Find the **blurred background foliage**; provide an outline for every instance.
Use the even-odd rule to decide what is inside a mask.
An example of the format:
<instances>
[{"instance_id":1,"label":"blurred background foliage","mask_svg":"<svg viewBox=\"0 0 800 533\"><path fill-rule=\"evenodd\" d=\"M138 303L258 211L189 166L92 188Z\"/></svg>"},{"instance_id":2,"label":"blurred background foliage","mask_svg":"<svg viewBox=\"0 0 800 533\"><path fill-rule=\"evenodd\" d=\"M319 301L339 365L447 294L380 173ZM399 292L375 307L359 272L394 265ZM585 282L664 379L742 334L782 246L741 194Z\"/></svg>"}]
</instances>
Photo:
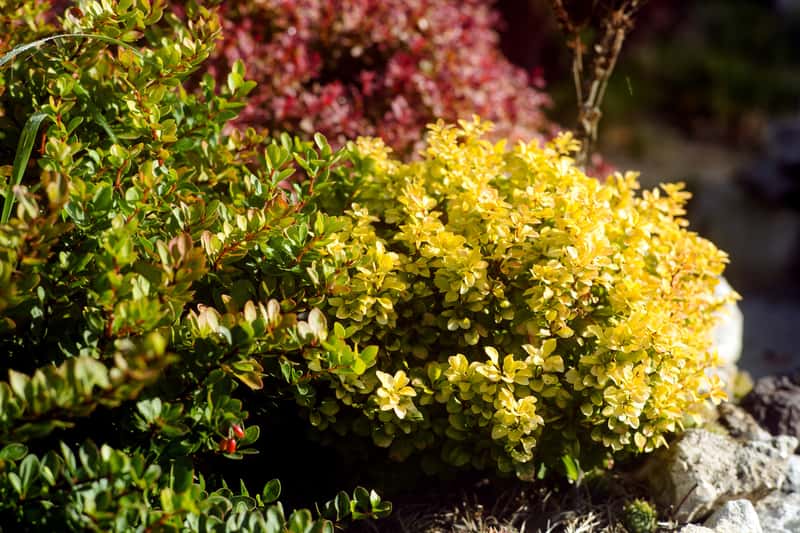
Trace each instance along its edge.
<instances>
[{"instance_id":1,"label":"blurred background foliage","mask_svg":"<svg viewBox=\"0 0 800 533\"><path fill-rule=\"evenodd\" d=\"M624 48L605 101L606 130L612 130L642 115L662 120L689 135L746 145L758 139L764 121L777 114L796 112L800 101L800 1L718 0L697 1L650 0L639 14L637 24ZM547 0L500 0L497 4L504 22L501 34L503 51L511 61L529 71L543 75L554 104L550 116L566 126L575 113L569 51L564 47ZM605 144L617 148L612 139Z\"/></svg>"},{"instance_id":2,"label":"blurred background foliage","mask_svg":"<svg viewBox=\"0 0 800 533\"><path fill-rule=\"evenodd\" d=\"M627 40L609 86L603 109L598 149L606 161L619 169L638 168L644 187L663 181L685 181L694 195L688 210L692 227L730 253L732 263L725 274L744 297L745 333L742 366L756 376L795 367L800 361L794 342L796 325L800 322L800 89L800 3L796 0L650 0L639 14L636 26ZM566 127L574 127L575 99L570 69L570 57L547 0L500 0L496 5L502 16L501 48L513 63L547 81L546 91L553 99L549 119Z\"/></svg>"}]
</instances>

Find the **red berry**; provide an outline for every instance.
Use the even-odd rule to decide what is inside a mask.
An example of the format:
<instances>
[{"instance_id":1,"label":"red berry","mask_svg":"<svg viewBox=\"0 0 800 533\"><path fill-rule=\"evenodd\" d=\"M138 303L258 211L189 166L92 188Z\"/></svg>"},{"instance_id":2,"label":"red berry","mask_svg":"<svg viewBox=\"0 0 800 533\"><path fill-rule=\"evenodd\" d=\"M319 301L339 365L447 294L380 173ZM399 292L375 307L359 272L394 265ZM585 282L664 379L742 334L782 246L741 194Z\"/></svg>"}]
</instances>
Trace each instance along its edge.
<instances>
[{"instance_id":1,"label":"red berry","mask_svg":"<svg viewBox=\"0 0 800 533\"><path fill-rule=\"evenodd\" d=\"M245 433L241 425L237 424L233 424L232 427L233 432L236 437L240 439L244 437Z\"/></svg>"},{"instance_id":2,"label":"red berry","mask_svg":"<svg viewBox=\"0 0 800 533\"><path fill-rule=\"evenodd\" d=\"M232 439L228 439L227 444L227 450L226 448L227 453L232 454L236 452L237 446L236 440Z\"/></svg>"}]
</instances>

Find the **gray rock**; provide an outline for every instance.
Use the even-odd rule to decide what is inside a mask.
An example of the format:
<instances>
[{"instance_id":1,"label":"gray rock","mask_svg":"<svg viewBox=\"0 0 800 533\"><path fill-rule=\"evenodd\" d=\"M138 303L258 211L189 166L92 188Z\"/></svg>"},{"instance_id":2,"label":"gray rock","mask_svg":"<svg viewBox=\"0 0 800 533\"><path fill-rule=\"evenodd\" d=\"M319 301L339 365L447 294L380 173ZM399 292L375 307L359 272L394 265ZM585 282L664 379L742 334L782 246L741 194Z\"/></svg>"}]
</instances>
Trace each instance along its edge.
<instances>
[{"instance_id":1,"label":"gray rock","mask_svg":"<svg viewBox=\"0 0 800 533\"><path fill-rule=\"evenodd\" d=\"M717 323L713 331L714 345L718 352L720 367L735 367L742 353L743 333L743 315L736 302L730 302L717 313ZM714 296L718 298L726 297L735 292L726 279L722 276L714 291Z\"/></svg>"},{"instance_id":2,"label":"gray rock","mask_svg":"<svg viewBox=\"0 0 800 533\"><path fill-rule=\"evenodd\" d=\"M729 397L733 397L735 380L738 372L737 363L742 355L743 337L743 314L735 301L729 303L716 313L716 324L713 331L714 345L718 355L718 367L711 371L717 375L725 385L725 390ZM725 278L721 277L715 289L715 297L722 298L729 296L735 292Z\"/></svg>"},{"instance_id":3,"label":"gray rock","mask_svg":"<svg viewBox=\"0 0 800 533\"><path fill-rule=\"evenodd\" d=\"M704 526L711 529L716 533L763 533L758 514L756 512L753 505L749 500L743 499L727 501L723 506L718 509L704 522Z\"/></svg>"},{"instance_id":4,"label":"gray rock","mask_svg":"<svg viewBox=\"0 0 800 533\"><path fill-rule=\"evenodd\" d=\"M734 438L700 429L690 429L668 450L656 454L650 459L641 473L649 484L660 505L676 509L675 518L684 523L696 518L703 518L728 501L739 499L759 500L781 486L785 478L788 461L798 443L797 438L786 436L773 437L763 441L738 441Z\"/></svg>"},{"instance_id":5,"label":"gray rock","mask_svg":"<svg viewBox=\"0 0 800 533\"><path fill-rule=\"evenodd\" d=\"M787 467L786 478L781 489L785 492L790 493L800 493L800 457L796 454L790 457Z\"/></svg>"},{"instance_id":6,"label":"gray rock","mask_svg":"<svg viewBox=\"0 0 800 533\"><path fill-rule=\"evenodd\" d=\"M769 440L771 437L770 433L763 429L749 413L740 407L729 402L723 402L717 408L719 416L718 420L729 432L731 436L737 439L748 440Z\"/></svg>"},{"instance_id":7,"label":"gray rock","mask_svg":"<svg viewBox=\"0 0 800 533\"><path fill-rule=\"evenodd\" d=\"M796 533L800 532L800 494L797 493L787 494L779 492L775 492L755 504L755 509L761 523L764 533Z\"/></svg>"},{"instance_id":8,"label":"gray rock","mask_svg":"<svg viewBox=\"0 0 800 533\"><path fill-rule=\"evenodd\" d=\"M694 524L687 524L680 529L677 533L714 533L714 530L700 525Z\"/></svg>"},{"instance_id":9,"label":"gray rock","mask_svg":"<svg viewBox=\"0 0 800 533\"><path fill-rule=\"evenodd\" d=\"M742 408L749 412L760 425L774 435L791 435L800 438L800 374L796 371L789 374L763 377L757 380L751 392L744 397L741 402Z\"/></svg>"}]
</instances>

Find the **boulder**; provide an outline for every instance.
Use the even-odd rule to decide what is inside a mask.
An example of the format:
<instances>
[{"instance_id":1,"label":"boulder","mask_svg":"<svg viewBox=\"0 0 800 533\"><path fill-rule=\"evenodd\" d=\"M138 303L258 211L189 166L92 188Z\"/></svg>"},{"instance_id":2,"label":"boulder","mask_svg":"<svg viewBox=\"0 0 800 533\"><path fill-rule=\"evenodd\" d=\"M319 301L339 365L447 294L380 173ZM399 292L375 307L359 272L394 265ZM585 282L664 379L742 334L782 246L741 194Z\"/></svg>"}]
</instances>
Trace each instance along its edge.
<instances>
[{"instance_id":1,"label":"boulder","mask_svg":"<svg viewBox=\"0 0 800 533\"><path fill-rule=\"evenodd\" d=\"M714 345L718 352L720 366L725 367L735 367L741 355L743 339L743 315L736 302L729 302L717 314L717 324L713 331ZM727 297L735 292L726 279L721 277L716 287L714 296L718 298Z\"/></svg>"},{"instance_id":2,"label":"boulder","mask_svg":"<svg viewBox=\"0 0 800 533\"><path fill-rule=\"evenodd\" d=\"M796 493L788 494L779 492L775 492L755 504L755 510L759 517L764 533L795 533L800 532L800 494Z\"/></svg>"},{"instance_id":3,"label":"boulder","mask_svg":"<svg viewBox=\"0 0 800 533\"><path fill-rule=\"evenodd\" d=\"M727 429L730 435L736 439L747 440L769 440L771 437L770 433L761 427L749 413L740 407L730 402L723 402L717 407L718 415L718 422Z\"/></svg>"},{"instance_id":4,"label":"boulder","mask_svg":"<svg viewBox=\"0 0 800 533\"><path fill-rule=\"evenodd\" d=\"M687 524L680 529L677 533L714 533L714 530L700 525L694 524Z\"/></svg>"},{"instance_id":5,"label":"boulder","mask_svg":"<svg viewBox=\"0 0 800 533\"><path fill-rule=\"evenodd\" d=\"M743 499L727 501L723 506L718 509L702 524L716 533L763 533L761 523L752 503L749 500Z\"/></svg>"},{"instance_id":6,"label":"boulder","mask_svg":"<svg viewBox=\"0 0 800 533\"><path fill-rule=\"evenodd\" d=\"M789 459L798 443L796 438L788 436L771 437L767 440L755 440L739 441L731 437L699 429L690 429L668 450L663 450L651 457L640 473L649 484L660 505L675 509L675 518L682 522L703 518L728 501L740 499L759 500L780 487L784 481Z\"/></svg>"},{"instance_id":7,"label":"boulder","mask_svg":"<svg viewBox=\"0 0 800 533\"><path fill-rule=\"evenodd\" d=\"M744 397L741 402L741 407L751 414L759 424L773 435L790 435L800 438L800 372L794 371L789 374L763 377L757 380L751 392Z\"/></svg>"},{"instance_id":8,"label":"boulder","mask_svg":"<svg viewBox=\"0 0 800 533\"><path fill-rule=\"evenodd\" d=\"M717 351L719 366L712 371L718 375L725 385L725 390L731 398L734 392L734 384L738 370L737 363L741 356L743 339L743 315L735 300L725 305L716 315L717 322L713 331L714 347ZM725 278L721 277L715 289L715 297L721 298L729 296L735 292Z\"/></svg>"},{"instance_id":9,"label":"boulder","mask_svg":"<svg viewBox=\"0 0 800 533\"><path fill-rule=\"evenodd\" d=\"M796 454L790 457L787 467L786 477L782 487L782 491L789 493L800 493L800 457Z\"/></svg>"}]
</instances>

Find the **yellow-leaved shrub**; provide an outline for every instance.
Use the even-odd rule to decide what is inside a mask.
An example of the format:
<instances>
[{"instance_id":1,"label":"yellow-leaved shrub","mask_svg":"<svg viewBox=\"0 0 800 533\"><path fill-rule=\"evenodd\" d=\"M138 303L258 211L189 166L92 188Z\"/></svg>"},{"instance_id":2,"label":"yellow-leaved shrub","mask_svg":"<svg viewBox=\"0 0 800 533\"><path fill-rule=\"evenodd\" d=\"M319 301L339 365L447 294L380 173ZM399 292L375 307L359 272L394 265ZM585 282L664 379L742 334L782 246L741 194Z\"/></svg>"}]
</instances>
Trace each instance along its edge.
<instances>
[{"instance_id":1,"label":"yellow-leaved shrub","mask_svg":"<svg viewBox=\"0 0 800 533\"><path fill-rule=\"evenodd\" d=\"M587 177L569 158L578 146L568 134L545 145L521 143L511 148L482 139L491 125L477 119L457 125L432 125L421 161L398 163L379 139L360 139L351 146L350 190L338 190L343 226L318 262L320 307L357 346L380 346L362 371L335 377L331 389L320 387L310 418L319 428L370 436L376 445L389 448L391 457L402 459L417 451L455 465L489 466L528 477L540 465L559 465L566 456L590 466L619 453L647 452L666 444L665 437L699 414L704 401L724 397L719 379L707 371L716 364L710 337L715 312L724 302L713 295L727 257L710 242L687 230L683 207L689 195L677 183L639 194L635 173L615 174L603 182ZM308 361L312 371L325 371L323 360Z\"/></svg>"}]
</instances>

